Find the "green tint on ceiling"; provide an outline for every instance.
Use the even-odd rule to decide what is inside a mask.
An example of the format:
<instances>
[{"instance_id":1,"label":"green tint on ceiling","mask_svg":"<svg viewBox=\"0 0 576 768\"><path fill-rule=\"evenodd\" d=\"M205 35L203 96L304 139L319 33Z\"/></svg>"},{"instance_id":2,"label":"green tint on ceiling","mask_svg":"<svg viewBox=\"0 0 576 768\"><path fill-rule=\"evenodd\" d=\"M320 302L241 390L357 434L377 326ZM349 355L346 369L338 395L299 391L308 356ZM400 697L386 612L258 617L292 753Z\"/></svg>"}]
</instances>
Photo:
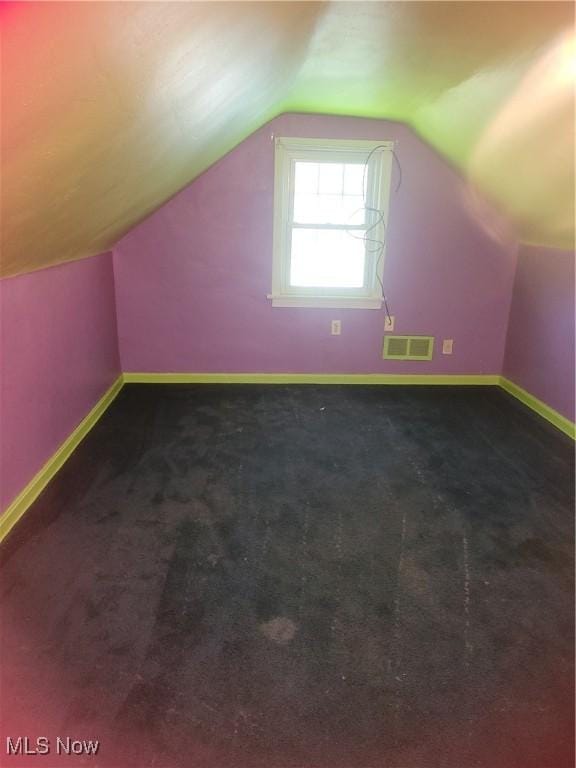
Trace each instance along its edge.
<instances>
[{"instance_id":1,"label":"green tint on ceiling","mask_svg":"<svg viewBox=\"0 0 576 768\"><path fill-rule=\"evenodd\" d=\"M339 3L318 22L304 65L283 107L287 111L321 112L403 120L460 169L509 217L519 239L534 243L569 248L574 244L574 83L576 57L573 33L574 10L570 3L431 2L427 3ZM497 128L505 119L509 133L505 140Z\"/></svg>"},{"instance_id":2,"label":"green tint on ceiling","mask_svg":"<svg viewBox=\"0 0 576 768\"><path fill-rule=\"evenodd\" d=\"M281 111L308 111L404 120L462 171L512 220L520 239L567 248L573 239L573 79L570 38L574 16L570 2L254 2L155 2L47 3L4 3L0 8L2 36L2 152L3 274L15 274L102 251L260 125Z\"/></svg>"}]
</instances>

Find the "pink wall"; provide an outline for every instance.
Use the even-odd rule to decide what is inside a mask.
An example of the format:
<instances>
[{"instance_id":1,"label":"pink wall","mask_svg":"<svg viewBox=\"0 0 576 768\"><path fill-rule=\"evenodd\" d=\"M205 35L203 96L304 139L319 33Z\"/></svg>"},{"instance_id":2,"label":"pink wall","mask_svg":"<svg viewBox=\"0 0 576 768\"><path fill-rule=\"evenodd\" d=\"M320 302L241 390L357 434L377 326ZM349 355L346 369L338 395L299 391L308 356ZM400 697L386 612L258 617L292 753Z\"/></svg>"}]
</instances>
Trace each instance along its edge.
<instances>
[{"instance_id":1,"label":"pink wall","mask_svg":"<svg viewBox=\"0 0 576 768\"><path fill-rule=\"evenodd\" d=\"M122 369L135 372L352 372L497 374L501 372L515 257L492 242L466 208L467 188L461 177L405 126L384 121L311 115L283 115L264 126L121 240L113 251ZM403 176L401 190L392 196L384 280L397 332L455 339L453 356L443 356L437 350L431 362L381 361L383 311L272 308L266 297L271 288L273 180L273 134L305 137L395 139ZM330 336L330 319L342 319L342 336Z\"/></svg>"},{"instance_id":2,"label":"pink wall","mask_svg":"<svg viewBox=\"0 0 576 768\"><path fill-rule=\"evenodd\" d=\"M574 254L566 251L525 246L520 250L513 292L503 373L506 377L549 405L571 420L575 420L574 392L575 388L575 295Z\"/></svg>"},{"instance_id":3,"label":"pink wall","mask_svg":"<svg viewBox=\"0 0 576 768\"><path fill-rule=\"evenodd\" d=\"M112 254L106 253L88 259L46 269L0 281L0 303L2 366L0 397L1 440L0 449L1 510L7 506L70 434L119 374L120 367L117 343Z\"/></svg>"}]
</instances>

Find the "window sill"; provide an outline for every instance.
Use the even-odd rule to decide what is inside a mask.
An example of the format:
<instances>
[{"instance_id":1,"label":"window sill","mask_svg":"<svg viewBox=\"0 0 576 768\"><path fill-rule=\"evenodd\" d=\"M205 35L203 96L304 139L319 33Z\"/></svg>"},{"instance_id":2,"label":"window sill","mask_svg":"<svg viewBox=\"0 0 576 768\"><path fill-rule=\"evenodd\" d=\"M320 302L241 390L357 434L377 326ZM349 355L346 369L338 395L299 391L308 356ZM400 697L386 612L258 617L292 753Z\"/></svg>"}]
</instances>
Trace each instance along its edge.
<instances>
[{"instance_id":1,"label":"window sill","mask_svg":"<svg viewBox=\"0 0 576 768\"><path fill-rule=\"evenodd\" d=\"M307 296L280 296L268 295L267 299L271 300L273 307L283 307L292 308L296 307L307 308L333 308L338 309L342 308L373 309L381 309L383 301L381 297L329 297Z\"/></svg>"}]
</instances>

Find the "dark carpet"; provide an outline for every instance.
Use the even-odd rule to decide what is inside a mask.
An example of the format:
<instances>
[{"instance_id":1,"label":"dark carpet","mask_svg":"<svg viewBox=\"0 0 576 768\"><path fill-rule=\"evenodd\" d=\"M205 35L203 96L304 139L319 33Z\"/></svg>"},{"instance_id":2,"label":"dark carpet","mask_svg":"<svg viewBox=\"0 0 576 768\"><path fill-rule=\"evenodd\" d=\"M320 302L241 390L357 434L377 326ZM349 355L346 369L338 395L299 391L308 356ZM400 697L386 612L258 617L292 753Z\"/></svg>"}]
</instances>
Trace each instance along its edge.
<instances>
[{"instance_id":1,"label":"dark carpet","mask_svg":"<svg viewBox=\"0 0 576 768\"><path fill-rule=\"evenodd\" d=\"M115 402L2 546L2 766L136 768L571 768L573 764L573 577L574 443L498 389L469 387L171 386L126 386ZM52 738L49 756L6 756L6 735ZM55 736L100 740L97 756L57 756Z\"/></svg>"}]
</instances>

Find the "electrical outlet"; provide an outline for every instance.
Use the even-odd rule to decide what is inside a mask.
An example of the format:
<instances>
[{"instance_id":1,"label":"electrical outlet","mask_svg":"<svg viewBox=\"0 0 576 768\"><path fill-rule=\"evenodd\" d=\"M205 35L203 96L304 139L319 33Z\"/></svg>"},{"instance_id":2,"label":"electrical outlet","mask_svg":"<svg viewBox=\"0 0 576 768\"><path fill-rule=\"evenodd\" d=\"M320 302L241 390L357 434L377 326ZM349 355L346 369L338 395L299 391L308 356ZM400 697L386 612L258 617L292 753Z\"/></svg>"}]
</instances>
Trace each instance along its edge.
<instances>
[{"instance_id":1,"label":"electrical outlet","mask_svg":"<svg viewBox=\"0 0 576 768\"><path fill-rule=\"evenodd\" d=\"M339 320L332 320L331 325L331 335L341 335L341 321Z\"/></svg>"},{"instance_id":2,"label":"electrical outlet","mask_svg":"<svg viewBox=\"0 0 576 768\"><path fill-rule=\"evenodd\" d=\"M395 323L395 316L386 316L385 320L384 329L385 332L389 332L394 331Z\"/></svg>"},{"instance_id":3,"label":"electrical outlet","mask_svg":"<svg viewBox=\"0 0 576 768\"><path fill-rule=\"evenodd\" d=\"M453 339L444 339L443 342L442 349L442 353L446 355L451 355L453 352Z\"/></svg>"}]
</instances>

